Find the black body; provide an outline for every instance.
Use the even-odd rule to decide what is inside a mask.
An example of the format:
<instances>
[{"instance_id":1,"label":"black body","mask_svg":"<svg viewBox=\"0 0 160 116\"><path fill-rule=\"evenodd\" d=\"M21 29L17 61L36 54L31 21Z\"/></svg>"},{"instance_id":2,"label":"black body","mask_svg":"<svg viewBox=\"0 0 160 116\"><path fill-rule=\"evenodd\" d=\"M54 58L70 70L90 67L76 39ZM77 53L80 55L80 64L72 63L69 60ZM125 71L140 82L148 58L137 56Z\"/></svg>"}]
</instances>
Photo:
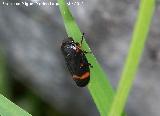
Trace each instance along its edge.
<instances>
[{"instance_id":1,"label":"black body","mask_svg":"<svg viewBox=\"0 0 160 116\"><path fill-rule=\"evenodd\" d=\"M72 76L75 75L79 76L80 77L86 72L87 72L91 73L90 72L89 64L84 52L83 51L83 50L78 47L79 48L77 52L77 47L79 44L80 43L75 43L73 39L70 37L66 39L62 42L61 49L63 54L65 58L66 64ZM83 79L74 79L75 83L76 81L77 86L82 87L86 86L89 83L90 77L89 75L87 78Z\"/></svg>"}]
</instances>

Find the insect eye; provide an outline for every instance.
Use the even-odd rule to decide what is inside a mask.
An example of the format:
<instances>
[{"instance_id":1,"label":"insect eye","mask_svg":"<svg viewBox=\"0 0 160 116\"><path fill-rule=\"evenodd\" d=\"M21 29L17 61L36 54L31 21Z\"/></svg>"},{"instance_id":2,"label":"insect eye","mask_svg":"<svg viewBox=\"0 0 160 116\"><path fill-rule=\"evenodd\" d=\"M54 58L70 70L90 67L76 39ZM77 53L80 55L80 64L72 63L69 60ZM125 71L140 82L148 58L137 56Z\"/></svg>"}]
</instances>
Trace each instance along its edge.
<instances>
[{"instance_id":1,"label":"insect eye","mask_svg":"<svg viewBox=\"0 0 160 116\"><path fill-rule=\"evenodd\" d=\"M75 43L70 44L75 47Z\"/></svg>"}]
</instances>

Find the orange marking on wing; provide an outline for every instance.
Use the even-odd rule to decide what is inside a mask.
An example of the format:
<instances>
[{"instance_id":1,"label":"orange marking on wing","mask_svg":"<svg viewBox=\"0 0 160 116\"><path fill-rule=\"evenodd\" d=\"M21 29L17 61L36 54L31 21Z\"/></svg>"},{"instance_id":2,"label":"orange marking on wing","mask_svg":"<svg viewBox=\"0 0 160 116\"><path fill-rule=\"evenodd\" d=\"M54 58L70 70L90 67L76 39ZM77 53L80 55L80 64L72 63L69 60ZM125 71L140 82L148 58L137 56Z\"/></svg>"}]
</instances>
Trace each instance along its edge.
<instances>
[{"instance_id":1,"label":"orange marking on wing","mask_svg":"<svg viewBox=\"0 0 160 116\"><path fill-rule=\"evenodd\" d=\"M77 80L81 78L80 77L76 75L73 75L72 79L73 77L73 80Z\"/></svg>"},{"instance_id":2,"label":"orange marking on wing","mask_svg":"<svg viewBox=\"0 0 160 116\"><path fill-rule=\"evenodd\" d=\"M73 80L80 80L87 79L90 75L90 73L89 72L85 72L82 76L73 75Z\"/></svg>"},{"instance_id":3,"label":"orange marking on wing","mask_svg":"<svg viewBox=\"0 0 160 116\"><path fill-rule=\"evenodd\" d=\"M83 80L84 79L88 78L90 75L90 73L88 72L86 72L79 78Z\"/></svg>"}]
</instances>

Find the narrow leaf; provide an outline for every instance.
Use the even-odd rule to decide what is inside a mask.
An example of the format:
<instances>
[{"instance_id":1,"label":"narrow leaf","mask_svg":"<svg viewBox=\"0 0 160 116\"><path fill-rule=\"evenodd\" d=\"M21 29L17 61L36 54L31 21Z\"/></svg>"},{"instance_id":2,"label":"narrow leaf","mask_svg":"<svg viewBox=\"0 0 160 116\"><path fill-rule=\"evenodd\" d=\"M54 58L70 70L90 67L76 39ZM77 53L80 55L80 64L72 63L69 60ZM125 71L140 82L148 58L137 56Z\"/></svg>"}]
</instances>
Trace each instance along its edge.
<instances>
[{"instance_id":1,"label":"narrow leaf","mask_svg":"<svg viewBox=\"0 0 160 116\"><path fill-rule=\"evenodd\" d=\"M128 95L133 83L140 59L147 37L150 25L150 24L155 7L155 0L141 0L139 9L138 16L135 26L134 30L131 44L126 62L122 73L120 82L118 88L117 93L113 102L112 106L110 110L109 116L120 116L124 108Z\"/></svg>"},{"instance_id":2,"label":"narrow leaf","mask_svg":"<svg viewBox=\"0 0 160 116\"><path fill-rule=\"evenodd\" d=\"M93 54L88 54L87 57L88 61L93 65L93 68L91 68L91 80L88 86L89 90L96 105L101 115L102 116L107 116L108 111L110 107L110 105L112 101L114 92L113 91L111 84L110 84L105 72L104 71L101 67L97 60L96 59ZM68 6L66 5L65 0L58 0L60 11L63 18L67 34L68 34L68 36L72 37L75 41L80 42L81 40L82 33L81 32L72 15L70 11L69 10ZM91 51L89 47L85 41L83 43L83 49L87 51Z\"/></svg>"}]
</instances>

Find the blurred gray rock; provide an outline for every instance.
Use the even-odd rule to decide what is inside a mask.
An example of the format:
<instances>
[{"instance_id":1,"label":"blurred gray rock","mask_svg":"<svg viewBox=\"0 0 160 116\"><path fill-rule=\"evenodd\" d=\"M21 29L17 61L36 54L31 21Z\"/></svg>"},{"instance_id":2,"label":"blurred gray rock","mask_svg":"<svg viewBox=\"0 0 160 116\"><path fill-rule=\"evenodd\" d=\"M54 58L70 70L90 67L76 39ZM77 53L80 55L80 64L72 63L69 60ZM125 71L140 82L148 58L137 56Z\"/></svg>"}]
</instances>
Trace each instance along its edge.
<instances>
[{"instance_id":1,"label":"blurred gray rock","mask_svg":"<svg viewBox=\"0 0 160 116\"><path fill-rule=\"evenodd\" d=\"M33 90L47 102L49 103L59 111L63 112L72 116L98 116L99 114L89 94L87 89L79 89L71 79L68 71L66 68L63 57L60 50L60 46L63 39L67 37L61 16L57 6L33 6L27 7L23 5L19 6L6 6L1 3L0 8L0 44L6 51L9 63L13 73L16 75L16 79L20 81ZM90 1L84 0L80 6L71 5L70 7L74 16L80 27L82 32L85 32L87 40L93 52L104 69L108 74L113 85L116 88L128 49L137 13L138 5L138 0L134 1L128 0L100 0L102 1L94 0ZM157 5L151 28L150 33L144 52L136 79L126 107L127 112L129 116L159 116L160 114L159 108L160 102L159 86L160 84L159 78L160 72L160 43L159 39L160 35L159 31L160 29L160 7ZM10 0L10 3L16 1Z\"/></svg>"}]
</instances>

